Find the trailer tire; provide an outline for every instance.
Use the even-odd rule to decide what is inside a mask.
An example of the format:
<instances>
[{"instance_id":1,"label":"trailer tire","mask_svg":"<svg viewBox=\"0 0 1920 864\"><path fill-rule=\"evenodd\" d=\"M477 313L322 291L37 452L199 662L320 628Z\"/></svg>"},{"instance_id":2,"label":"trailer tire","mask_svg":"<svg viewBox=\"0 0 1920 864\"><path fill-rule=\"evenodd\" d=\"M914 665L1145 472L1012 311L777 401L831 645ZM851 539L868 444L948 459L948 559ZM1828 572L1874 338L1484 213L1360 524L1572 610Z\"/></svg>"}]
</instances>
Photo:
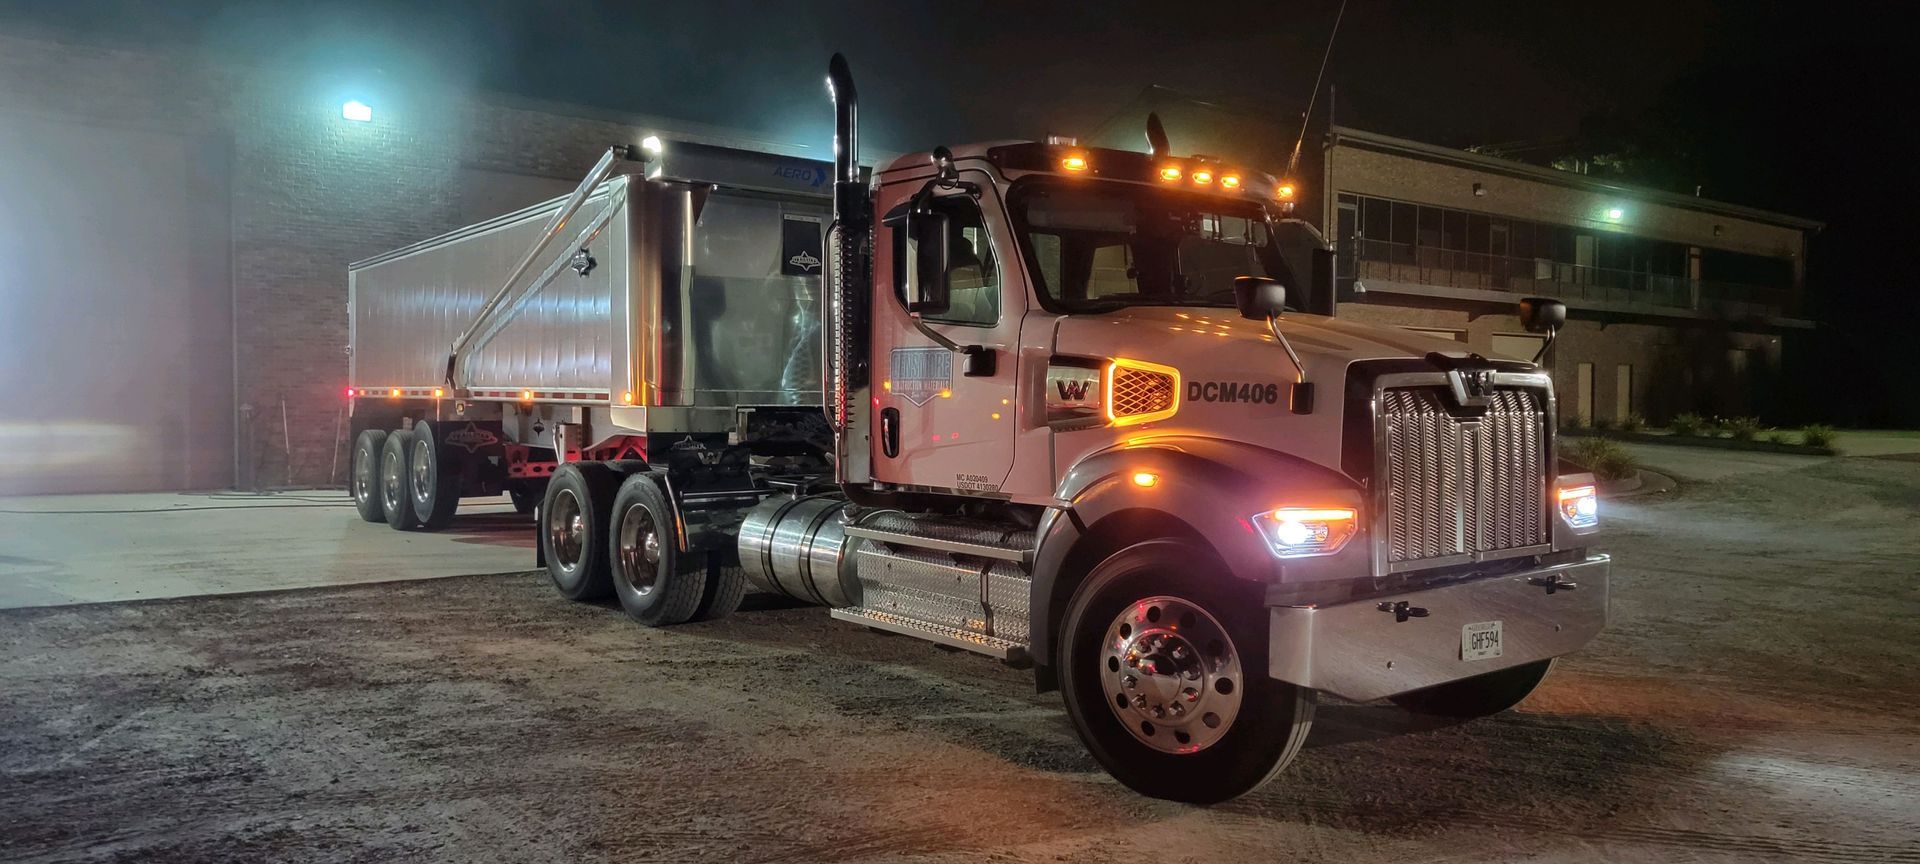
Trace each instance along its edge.
<instances>
[{"instance_id":1,"label":"trailer tire","mask_svg":"<svg viewBox=\"0 0 1920 864\"><path fill-rule=\"evenodd\" d=\"M1554 660L1547 659L1390 697L1390 701L1405 710L1420 715L1468 719L1487 716L1505 711L1517 705L1533 692L1549 671Z\"/></svg>"},{"instance_id":2,"label":"trailer tire","mask_svg":"<svg viewBox=\"0 0 1920 864\"><path fill-rule=\"evenodd\" d=\"M380 491L382 485L380 467L384 443L388 433L383 430L368 429L362 431L356 438L350 465L349 490L359 517L370 523L385 522L385 512Z\"/></svg>"},{"instance_id":3,"label":"trailer tire","mask_svg":"<svg viewBox=\"0 0 1920 864\"><path fill-rule=\"evenodd\" d=\"M563 596L578 602L606 597L611 591L606 543L602 538L609 525L608 515L619 484L619 476L603 464L571 462L561 466L551 476L539 513L539 542L550 578Z\"/></svg>"},{"instance_id":4,"label":"trailer tire","mask_svg":"<svg viewBox=\"0 0 1920 864\"><path fill-rule=\"evenodd\" d=\"M448 526L454 518L460 499L461 463L458 454L448 452L439 436L440 428L426 420L414 424L409 463L409 480L408 489L416 516L423 530L438 531Z\"/></svg>"},{"instance_id":5,"label":"trailer tire","mask_svg":"<svg viewBox=\"0 0 1920 864\"><path fill-rule=\"evenodd\" d=\"M1125 547L1095 566L1070 600L1055 649L1064 700L1075 729L1096 760L1120 782L1147 796L1198 804L1213 804L1250 792L1276 776L1296 756L1310 729L1314 711L1313 692L1268 677L1267 617L1257 586L1234 580L1207 548L1179 540L1157 540Z\"/></svg>"},{"instance_id":6,"label":"trailer tire","mask_svg":"<svg viewBox=\"0 0 1920 864\"><path fill-rule=\"evenodd\" d=\"M647 626L667 626L692 620L701 605L707 586L707 555L702 552L691 553L680 551L673 510L652 474L641 472L627 476L613 502L607 548L614 592L628 616Z\"/></svg>"},{"instance_id":7,"label":"trailer tire","mask_svg":"<svg viewBox=\"0 0 1920 864\"><path fill-rule=\"evenodd\" d=\"M408 488L411 474L409 463L412 451L412 433L405 430L397 430L387 434L383 443L380 467L382 508L387 524L397 530L412 530L419 525Z\"/></svg>"}]
</instances>

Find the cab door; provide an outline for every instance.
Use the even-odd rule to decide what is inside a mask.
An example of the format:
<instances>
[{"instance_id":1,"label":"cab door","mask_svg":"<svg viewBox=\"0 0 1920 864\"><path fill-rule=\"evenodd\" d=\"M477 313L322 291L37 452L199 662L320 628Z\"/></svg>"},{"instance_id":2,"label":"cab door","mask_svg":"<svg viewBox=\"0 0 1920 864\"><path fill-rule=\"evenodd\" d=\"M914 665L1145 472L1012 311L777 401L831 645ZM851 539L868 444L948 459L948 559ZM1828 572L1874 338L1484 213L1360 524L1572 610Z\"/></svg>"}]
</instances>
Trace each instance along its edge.
<instances>
[{"instance_id":1,"label":"cab door","mask_svg":"<svg viewBox=\"0 0 1920 864\"><path fill-rule=\"evenodd\" d=\"M924 186L925 176L904 179L882 189L879 212L885 215L876 242L873 360L875 386L873 476L880 481L974 494L998 494L1005 483L1013 462L1019 328L1026 309L1026 294L1007 223L990 178L980 170L960 171L960 180L980 189L980 199L961 188L938 191L928 205L947 220L949 306L945 311L922 314L917 324L906 308L903 290L907 240L904 213L907 200ZM954 346L929 336L922 327Z\"/></svg>"}]
</instances>

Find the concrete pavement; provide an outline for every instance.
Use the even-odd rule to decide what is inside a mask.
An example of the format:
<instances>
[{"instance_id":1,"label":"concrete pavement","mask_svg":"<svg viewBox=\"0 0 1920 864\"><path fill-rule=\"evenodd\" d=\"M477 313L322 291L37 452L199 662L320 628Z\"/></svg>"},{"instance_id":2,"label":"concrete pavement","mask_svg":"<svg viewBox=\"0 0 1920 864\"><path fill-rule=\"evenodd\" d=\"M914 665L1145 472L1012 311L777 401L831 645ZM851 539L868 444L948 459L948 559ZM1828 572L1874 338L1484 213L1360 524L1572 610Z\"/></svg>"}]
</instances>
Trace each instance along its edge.
<instances>
[{"instance_id":1,"label":"concrete pavement","mask_svg":"<svg viewBox=\"0 0 1920 864\"><path fill-rule=\"evenodd\" d=\"M273 495L164 493L0 498L0 608L189 596L530 570L534 565L531 517L516 514L504 498L466 500L452 528L440 533L402 532L360 520L342 492L321 491Z\"/></svg>"}]
</instances>

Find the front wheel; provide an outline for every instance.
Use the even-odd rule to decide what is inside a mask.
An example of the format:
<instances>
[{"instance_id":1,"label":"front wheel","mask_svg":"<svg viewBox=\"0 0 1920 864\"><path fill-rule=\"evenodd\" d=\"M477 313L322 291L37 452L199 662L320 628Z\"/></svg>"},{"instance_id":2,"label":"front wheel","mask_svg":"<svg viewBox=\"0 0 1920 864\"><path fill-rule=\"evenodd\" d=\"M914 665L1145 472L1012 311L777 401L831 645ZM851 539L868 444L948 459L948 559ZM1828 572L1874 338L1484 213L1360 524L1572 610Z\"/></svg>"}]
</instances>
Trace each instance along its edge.
<instances>
[{"instance_id":1,"label":"front wheel","mask_svg":"<svg viewBox=\"0 0 1920 864\"><path fill-rule=\"evenodd\" d=\"M1392 702L1413 714L1458 718L1473 718L1487 716L1510 709L1525 699L1545 677L1553 661L1548 659L1391 697Z\"/></svg>"},{"instance_id":2,"label":"front wheel","mask_svg":"<svg viewBox=\"0 0 1920 864\"><path fill-rule=\"evenodd\" d=\"M1256 586L1236 581L1208 551L1183 542L1157 541L1124 548L1096 566L1076 592L1067 610L1056 656L1066 706L1079 735L1097 761L1118 780L1144 795L1198 804L1218 803L1254 790L1279 773L1298 752L1310 729L1315 705L1310 691L1268 677L1265 609Z\"/></svg>"}]
</instances>

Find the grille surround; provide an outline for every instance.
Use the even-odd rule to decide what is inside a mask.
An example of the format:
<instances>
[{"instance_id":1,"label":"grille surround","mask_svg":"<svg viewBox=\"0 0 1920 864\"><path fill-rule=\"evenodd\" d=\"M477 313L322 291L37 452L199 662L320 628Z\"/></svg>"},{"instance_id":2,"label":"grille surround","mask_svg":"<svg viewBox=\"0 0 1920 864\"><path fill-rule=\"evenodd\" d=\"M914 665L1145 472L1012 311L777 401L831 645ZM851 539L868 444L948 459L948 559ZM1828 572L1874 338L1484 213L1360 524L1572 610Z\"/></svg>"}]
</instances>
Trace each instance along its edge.
<instances>
[{"instance_id":1,"label":"grille surround","mask_svg":"<svg viewBox=\"0 0 1920 864\"><path fill-rule=\"evenodd\" d=\"M1489 403L1483 408L1462 408L1443 375L1383 375L1372 394L1374 463L1372 532L1375 576L1542 553L1552 548L1552 511L1547 502L1555 466L1554 437L1555 408L1550 378L1540 373L1499 372L1490 377Z\"/></svg>"}]
</instances>

